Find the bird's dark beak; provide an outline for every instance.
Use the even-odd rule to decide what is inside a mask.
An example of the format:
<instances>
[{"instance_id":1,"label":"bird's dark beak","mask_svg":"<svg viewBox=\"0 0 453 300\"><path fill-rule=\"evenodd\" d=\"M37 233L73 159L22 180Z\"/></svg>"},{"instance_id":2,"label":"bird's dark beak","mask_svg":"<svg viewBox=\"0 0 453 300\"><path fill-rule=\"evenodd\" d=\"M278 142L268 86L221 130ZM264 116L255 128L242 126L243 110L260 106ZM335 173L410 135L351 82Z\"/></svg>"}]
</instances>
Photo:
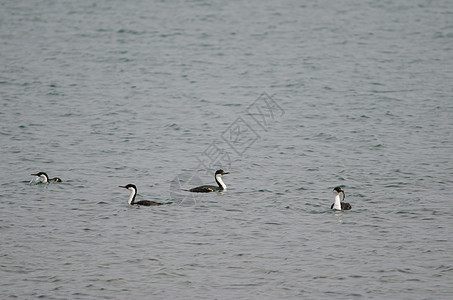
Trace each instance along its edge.
<instances>
[{"instance_id":1,"label":"bird's dark beak","mask_svg":"<svg viewBox=\"0 0 453 300\"><path fill-rule=\"evenodd\" d=\"M229 174L229 172L223 172L222 175Z\"/></svg>"},{"instance_id":2,"label":"bird's dark beak","mask_svg":"<svg viewBox=\"0 0 453 300\"><path fill-rule=\"evenodd\" d=\"M39 176L36 174L29 174L32 176Z\"/></svg>"},{"instance_id":3,"label":"bird's dark beak","mask_svg":"<svg viewBox=\"0 0 453 300\"><path fill-rule=\"evenodd\" d=\"M121 188L126 188L126 186L117 186Z\"/></svg>"}]
</instances>

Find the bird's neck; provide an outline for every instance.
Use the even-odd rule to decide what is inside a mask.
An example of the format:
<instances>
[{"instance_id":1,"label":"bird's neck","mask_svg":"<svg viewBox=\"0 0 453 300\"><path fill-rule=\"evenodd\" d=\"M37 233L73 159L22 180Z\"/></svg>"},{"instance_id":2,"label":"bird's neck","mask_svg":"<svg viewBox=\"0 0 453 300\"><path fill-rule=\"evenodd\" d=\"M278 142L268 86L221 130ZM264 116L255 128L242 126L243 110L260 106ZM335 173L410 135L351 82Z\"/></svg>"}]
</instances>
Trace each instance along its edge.
<instances>
[{"instance_id":1,"label":"bird's neck","mask_svg":"<svg viewBox=\"0 0 453 300\"><path fill-rule=\"evenodd\" d=\"M131 205L133 205L135 200L135 198L137 191L135 189L131 189L131 193L129 197L128 203Z\"/></svg>"},{"instance_id":2,"label":"bird's neck","mask_svg":"<svg viewBox=\"0 0 453 300\"><path fill-rule=\"evenodd\" d=\"M49 181L47 176L45 175L40 175L41 179L42 177L42 182L44 183L48 183L48 181Z\"/></svg>"},{"instance_id":3,"label":"bird's neck","mask_svg":"<svg viewBox=\"0 0 453 300\"><path fill-rule=\"evenodd\" d=\"M219 186L222 190L226 190L227 187L226 186L222 179L220 174L218 175L216 175L215 178L216 181Z\"/></svg>"},{"instance_id":4,"label":"bird's neck","mask_svg":"<svg viewBox=\"0 0 453 300\"><path fill-rule=\"evenodd\" d=\"M333 209L341 210L341 205L340 194L337 194L335 197L335 199Z\"/></svg>"}]
</instances>

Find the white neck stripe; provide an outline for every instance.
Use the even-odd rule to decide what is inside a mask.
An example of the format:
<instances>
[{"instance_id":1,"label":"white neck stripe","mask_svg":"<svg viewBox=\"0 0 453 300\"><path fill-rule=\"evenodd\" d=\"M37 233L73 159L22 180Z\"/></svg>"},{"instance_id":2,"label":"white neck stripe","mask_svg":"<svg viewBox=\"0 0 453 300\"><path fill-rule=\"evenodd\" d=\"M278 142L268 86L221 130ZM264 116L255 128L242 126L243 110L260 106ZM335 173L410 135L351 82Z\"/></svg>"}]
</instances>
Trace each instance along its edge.
<instances>
[{"instance_id":1,"label":"white neck stripe","mask_svg":"<svg viewBox=\"0 0 453 300\"><path fill-rule=\"evenodd\" d=\"M334 204L333 209L341 210L341 205L340 196L338 193L335 197L335 201Z\"/></svg>"},{"instance_id":2,"label":"white neck stripe","mask_svg":"<svg viewBox=\"0 0 453 300\"><path fill-rule=\"evenodd\" d=\"M46 177L43 173L42 175L39 176L42 178L42 182L45 183L49 182L48 181L47 175Z\"/></svg>"},{"instance_id":3,"label":"white neck stripe","mask_svg":"<svg viewBox=\"0 0 453 300\"><path fill-rule=\"evenodd\" d=\"M136 190L133 188L128 188L131 192L130 196L129 197L128 202L131 206L133 204L135 195L136 194Z\"/></svg>"},{"instance_id":4,"label":"white neck stripe","mask_svg":"<svg viewBox=\"0 0 453 300\"><path fill-rule=\"evenodd\" d=\"M225 184L222 179L222 175L221 174L217 174L216 177L216 181L221 185L224 190L228 189L227 188Z\"/></svg>"}]
</instances>

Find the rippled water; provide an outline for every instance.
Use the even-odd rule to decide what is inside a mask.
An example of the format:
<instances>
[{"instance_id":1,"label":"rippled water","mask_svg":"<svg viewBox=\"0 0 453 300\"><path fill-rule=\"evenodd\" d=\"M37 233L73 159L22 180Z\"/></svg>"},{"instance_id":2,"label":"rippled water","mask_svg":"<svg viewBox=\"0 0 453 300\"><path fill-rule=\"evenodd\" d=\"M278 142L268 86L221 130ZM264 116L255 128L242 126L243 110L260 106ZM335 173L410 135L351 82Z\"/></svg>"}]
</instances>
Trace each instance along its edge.
<instances>
[{"instance_id":1,"label":"rippled water","mask_svg":"<svg viewBox=\"0 0 453 300\"><path fill-rule=\"evenodd\" d=\"M453 3L449 1L406 1L226 1L104 1L88 2L12 1L0 4L0 40L1 150L0 229L2 241L0 259L0 298L89 299L383 299L449 299L453 280L452 206L453 168L453 89ZM220 167L231 173L223 177L229 189L223 194L192 195L181 190L199 184L214 184L213 172ZM116 186L134 182L140 191L137 200L148 199L172 204L155 207L128 207L128 192ZM353 209L346 212L331 212L332 188L341 184ZM64 183L36 184L30 174L41 171L63 178Z\"/></svg>"}]
</instances>

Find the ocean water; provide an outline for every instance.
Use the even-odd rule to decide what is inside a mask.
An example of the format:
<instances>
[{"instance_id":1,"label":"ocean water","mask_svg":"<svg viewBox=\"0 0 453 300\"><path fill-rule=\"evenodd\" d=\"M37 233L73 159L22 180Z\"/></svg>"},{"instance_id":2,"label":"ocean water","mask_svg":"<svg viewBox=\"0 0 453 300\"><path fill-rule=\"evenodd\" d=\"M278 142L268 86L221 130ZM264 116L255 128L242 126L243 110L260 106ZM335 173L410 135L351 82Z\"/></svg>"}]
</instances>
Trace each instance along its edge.
<instances>
[{"instance_id":1,"label":"ocean water","mask_svg":"<svg viewBox=\"0 0 453 300\"><path fill-rule=\"evenodd\" d=\"M453 2L449 1L203 1L39 1L9 1L0 3L0 100L1 185L0 192L0 298L8 299L450 299L453 285L453 201ZM228 187L225 193L192 194L183 190L199 184L215 184L213 174L219 167L231 173L223 177ZM130 183L138 185L138 198L168 203L157 207L132 207L127 204L129 192L117 187ZM335 185L343 187L352 210L338 213L330 210ZM30 174L40 171L63 178L63 183L39 184Z\"/></svg>"}]
</instances>

